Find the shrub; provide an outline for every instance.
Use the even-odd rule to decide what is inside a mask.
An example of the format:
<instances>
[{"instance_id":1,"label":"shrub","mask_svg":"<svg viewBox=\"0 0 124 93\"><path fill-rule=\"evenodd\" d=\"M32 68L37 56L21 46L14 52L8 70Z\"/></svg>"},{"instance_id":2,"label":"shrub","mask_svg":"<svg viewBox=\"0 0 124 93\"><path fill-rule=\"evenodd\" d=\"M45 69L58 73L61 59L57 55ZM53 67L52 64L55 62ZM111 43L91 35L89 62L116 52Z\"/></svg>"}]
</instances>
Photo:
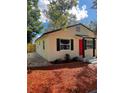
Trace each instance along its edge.
<instances>
[{"instance_id":1,"label":"shrub","mask_svg":"<svg viewBox=\"0 0 124 93\"><path fill-rule=\"evenodd\" d=\"M92 64L90 62L87 61L85 62L82 63L88 64Z\"/></svg>"},{"instance_id":2,"label":"shrub","mask_svg":"<svg viewBox=\"0 0 124 93\"><path fill-rule=\"evenodd\" d=\"M36 50L36 45L34 44L28 43L27 46L27 52L30 53L37 51Z\"/></svg>"},{"instance_id":3,"label":"shrub","mask_svg":"<svg viewBox=\"0 0 124 93\"><path fill-rule=\"evenodd\" d=\"M57 64L58 64L62 62L62 59L57 59L52 62L50 63Z\"/></svg>"},{"instance_id":4,"label":"shrub","mask_svg":"<svg viewBox=\"0 0 124 93\"><path fill-rule=\"evenodd\" d=\"M65 60L68 61L70 60L70 55L69 54L65 54Z\"/></svg>"},{"instance_id":5,"label":"shrub","mask_svg":"<svg viewBox=\"0 0 124 93\"><path fill-rule=\"evenodd\" d=\"M72 61L80 61L78 57L74 57L73 59L72 57Z\"/></svg>"}]
</instances>

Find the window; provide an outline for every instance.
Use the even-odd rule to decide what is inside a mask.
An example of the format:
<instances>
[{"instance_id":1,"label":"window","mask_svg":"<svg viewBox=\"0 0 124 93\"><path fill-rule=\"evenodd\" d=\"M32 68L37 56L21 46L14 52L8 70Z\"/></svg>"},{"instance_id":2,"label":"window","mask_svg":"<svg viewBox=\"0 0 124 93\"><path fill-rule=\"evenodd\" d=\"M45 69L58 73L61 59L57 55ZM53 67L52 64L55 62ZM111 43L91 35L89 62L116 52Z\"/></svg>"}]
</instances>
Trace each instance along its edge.
<instances>
[{"instance_id":1,"label":"window","mask_svg":"<svg viewBox=\"0 0 124 93\"><path fill-rule=\"evenodd\" d=\"M87 49L89 49L93 48L93 40L86 40L86 45Z\"/></svg>"},{"instance_id":2,"label":"window","mask_svg":"<svg viewBox=\"0 0 124 93\"><path fill-rule=\"evenodd\" d=\"M45 41L43 39L43 49L45 49Z\"/></svg>"},{"instance_id":3,"label":"window","mask_svg":"<svg viewBox=\"0 0 124 93\"><path fill-rule=\"evenodd\" d=\"M73 39L57 39L57 51L62 50L73 50Z\"/></svg>"},{"instance_id":4,"label":"window","mask_svg":"<svg viewBox=\"0 0 124 93\"><path fill-rule=\"evenodd\" d=\"M70 48L70 40L62 39L60 41L60 50L69 50Z\"/></svg>"},{"instance_id":5,"label":"window","mask_svg":"<svg viewBox=\"0 0 124 93\"><path fill-rule=\"evenodd\" d=\"M40 41L37 41L37 44L40 45Z\"/></svg>"}]
</instances>

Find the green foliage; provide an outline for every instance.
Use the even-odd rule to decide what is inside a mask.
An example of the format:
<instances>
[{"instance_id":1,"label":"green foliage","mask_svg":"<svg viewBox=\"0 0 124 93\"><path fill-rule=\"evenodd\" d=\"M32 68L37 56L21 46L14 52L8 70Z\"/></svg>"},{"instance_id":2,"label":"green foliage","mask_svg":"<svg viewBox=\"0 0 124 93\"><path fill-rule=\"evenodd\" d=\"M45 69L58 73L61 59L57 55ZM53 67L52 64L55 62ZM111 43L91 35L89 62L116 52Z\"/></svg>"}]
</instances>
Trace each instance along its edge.
<instances>
[{"instance_id":1,"label":"green foliage","mask_svg":"<svg viewBox=\"0 0 124 93\"><path fill-rule=\"evenodd\" d=\"M27 53L31 53L36 51L36 45L34 44L28 43L27 46Z\"/></svg>"},{"instance_id":2,"label":"green foliage","mask_svg":"<svg viewBox=\"0 0 124 93\"><path fill-rule=\"evenodd\" d=\"M70 60L70 55L69 54L65 54L65 60L68 61Z\"/></svg>"},{"instance_id":3,"label":"green foliage","mask_svg":"<svg viewBox=\"0 0 124 93\"><path fill-rule=\"evenodd\" d=\"M89 28L94 31L95 34L97 34L97 21L95 20L91 21L90 22L88 25Z\"/></svg>"},{"instance_id":4,"label":"green foliage","mask_svg":"<svg viewBox=\"0 0 124 93\"><path fill-rule=\"evenodd\" d=\"M94 32L97 36L97 21L95 20L91 21L90 22L88 25L89 28L94 31ZM93 9L97 9L97 0L93 0L92 5L91 9L92 8Z\"/></svg>"},{"instance_id":5,"label":"green foliage","mask_svg":"<svg viewBox=\"0 0 124 93\"><path fill-rule=\"evenodd\" d=\"M36 34L40 33L40 31L43 27L41 25L42 22L39 20L41 15L40 12L39 8L38 7L38 0L27 0L27 41L30 42L31 42L33 36L34 38Z\"/></svg>"},{"instance_id":6,"label":"green foliage","mask_svg":"<svg viewBox=\"0 0 124 93\"><path fill-rule=\"evenodd\" d=\"M97 31L97 21L95 20L96 21L91 21L89 25L89 26L93 31Z\"/></svg>"},{"instance_id":7,"label":"green foliage","mask_svg":"<svg viewBox=\"0 0 124 93\"><path fill-rule=\"evenodd\" d=\"M51 24L56 28L64 27L68 24L70 16L69 11L68 10L72 8L72 7L77 5L77 0L52 0L52 2L50 2L49 6L48 4L48 9L47 16L49 19Z\"/></svg>"}]
</instances>

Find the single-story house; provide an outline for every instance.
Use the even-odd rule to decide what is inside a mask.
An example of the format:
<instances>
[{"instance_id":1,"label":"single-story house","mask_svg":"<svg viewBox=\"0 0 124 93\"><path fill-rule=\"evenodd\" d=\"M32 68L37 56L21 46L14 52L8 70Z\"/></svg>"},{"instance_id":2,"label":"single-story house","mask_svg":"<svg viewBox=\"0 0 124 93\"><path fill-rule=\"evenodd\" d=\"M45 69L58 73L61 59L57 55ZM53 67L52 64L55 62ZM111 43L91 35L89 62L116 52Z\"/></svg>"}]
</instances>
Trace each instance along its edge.
<instances>
[{"instance_id":1,"label":"single-story house","mask_svg":"<svg viewBox=\"0 0 124 93\"><path fill-rule=\"evenodd\" d=\"M84 25L80 23L77 24L69 26L65 29L58 29L50 31L48 31L42 34L42 36L41 36L35 41L36 45L36 52L44 58L49 61L53 61L57 59L64 59L65 55L68 54L69 54L71 58L78 57L82 57L84 58L89 57L93 57L97 56L96 51L96 36L93 31L88 28Z\"/></svg>"}]
</instances>

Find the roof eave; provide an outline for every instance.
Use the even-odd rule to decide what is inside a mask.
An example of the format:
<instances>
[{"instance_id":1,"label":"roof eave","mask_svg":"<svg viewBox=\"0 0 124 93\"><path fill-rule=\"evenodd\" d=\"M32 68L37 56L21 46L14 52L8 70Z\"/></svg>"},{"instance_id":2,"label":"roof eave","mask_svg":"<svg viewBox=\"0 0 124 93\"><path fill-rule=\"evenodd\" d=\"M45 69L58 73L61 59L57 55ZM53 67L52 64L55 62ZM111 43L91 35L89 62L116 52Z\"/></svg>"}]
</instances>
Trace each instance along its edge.
<instances>
[{"instance_id":1,"label":"roof eave","mask_svg":"<svg viewBox=\"0 0 124 93\"><path fill-rule=\"evenodd\" d=\"M39 38L35 40L35 42L42 37L47 34L59 31L63 29L64 28L58 28L60 29L52 30L50 31L42 34ZM72 26L68 26L65 28L75 27L73 26L81 25L88 29L89 31L93 32L93 30L92 30L86 26L81 23L77 23L79 24L70 25Z\"/></svg>"}]
</instances>

